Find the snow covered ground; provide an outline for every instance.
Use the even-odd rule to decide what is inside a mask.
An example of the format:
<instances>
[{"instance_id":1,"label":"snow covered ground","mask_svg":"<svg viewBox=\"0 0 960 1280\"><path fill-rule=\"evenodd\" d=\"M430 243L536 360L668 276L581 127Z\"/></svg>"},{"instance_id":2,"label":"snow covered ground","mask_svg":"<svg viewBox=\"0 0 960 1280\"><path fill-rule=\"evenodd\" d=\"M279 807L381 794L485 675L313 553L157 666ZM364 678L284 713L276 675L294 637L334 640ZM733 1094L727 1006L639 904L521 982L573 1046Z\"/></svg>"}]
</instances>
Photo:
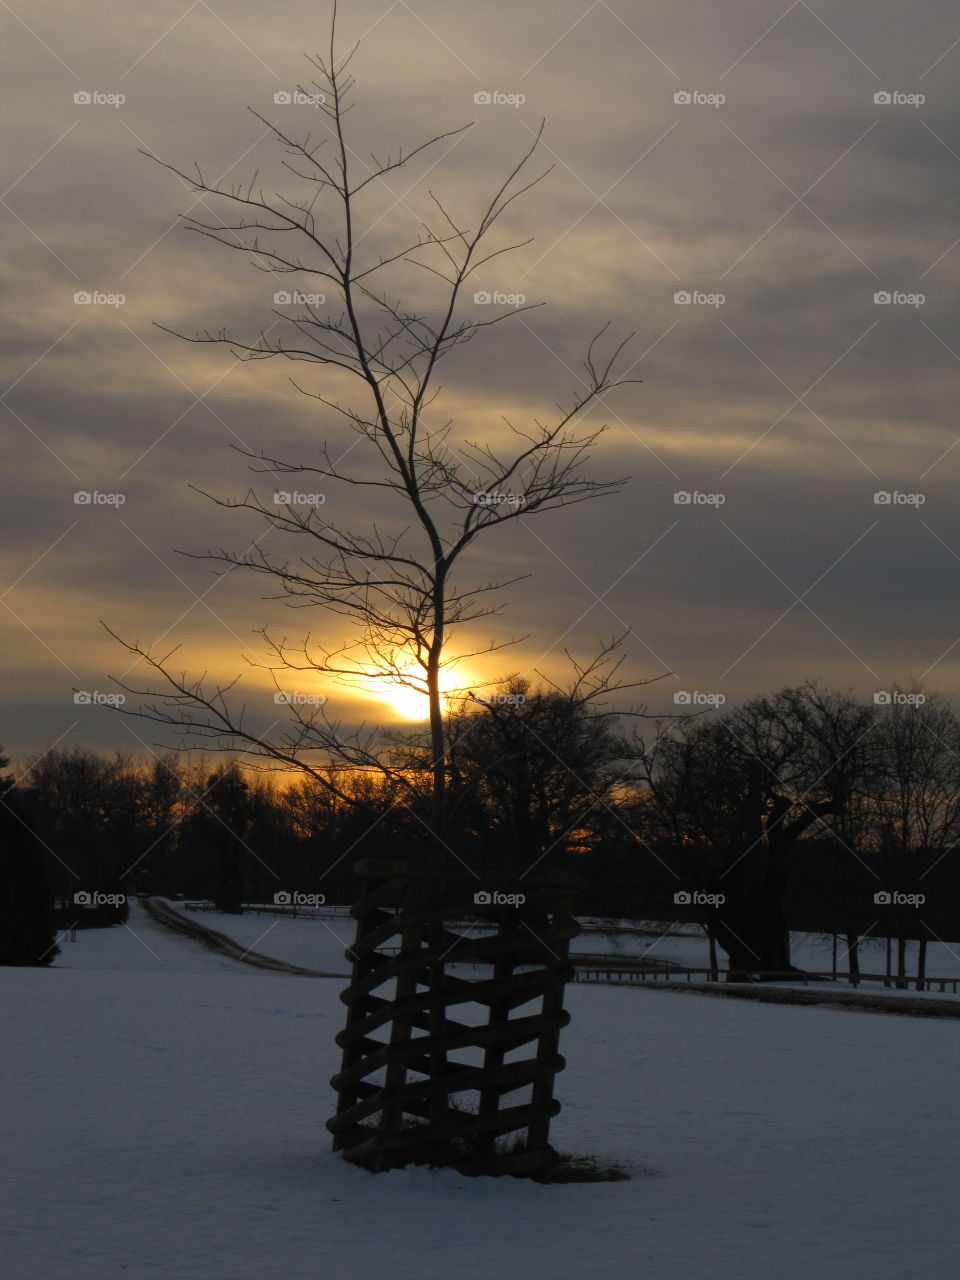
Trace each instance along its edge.
<instances>
[{"instance_id":1,"label":"snow covered ground","mask_svg":"<svg viewBox=\"0 0 960 1280\"><path fill-rule=\"evenodd\" d=\"M14 1280L309 1280L329 1274L345 1280L434 1277L570 1280L635 1276L648 1280L940 1280L956 1276L960 1237L954 1194L960 1155L960 1113L955 1098L960 1039L958 1023L820 1008L784 1007L631 989L573 986L567 996L573 1018L561 1045L570 1065L557 1081L563 1109L552 1130L558 1149L629 1166L629 1182L549 1186L418 1169L371 1176L333 1155L323 1123L334 1105L328 1081L340 1064L333 1039L342 1022L339 981L268 974L214 955L189 939L164 931L135 903L128 927L81 933L50 970L0 969L3 1159L0 1164L4 1274ZM289 956L274 929L257 949L323 968L336 958L336 946ZM283 937L292 925L316 930L316 922L283 921ZM266 928L268 916L241 921ZM223 917L199 917L220 929Z\"/></svg>"},{"instance_id":2,"label":"snow covered ground","mask_svg":"<svg viewBox=\"0 0 960 1280\"><path fill-rule=\"evenodd\" d=\"M185 910L182 903L169 904L199 923L229 936L248 948L306 967L347 974L349 967L343 955L354 936L354 921L333 912L319 919L279 917L268 914L229 915ZM626 922L611 922L589 919L580 923L605 926L602 932L584 931L572 942L573 953L608 954L613 958L645 957L651 961L663 961L691 968L706 968L709 964L708 942L697 926L650 922L642 934ZM833 964L831 939L824 935L796 932L791 936L794 964L811 971L831 971ZM930 976L960 976L960 944L932 941L928 945L926 972ZM885 968L883 944L871 941L861 947L861 971L881 974ZM915 942L908 947L907 974L916 973ZM896 992L895 988L865 981L860 989ZM960 993L934 991L925 994L938 998L960 998ZM840 970L847 968L842 943L837 951ZM810 985L834 990L834 982ZM620 930L609 929L610 924L623 923Z\"/></svg>"}]
</instances>

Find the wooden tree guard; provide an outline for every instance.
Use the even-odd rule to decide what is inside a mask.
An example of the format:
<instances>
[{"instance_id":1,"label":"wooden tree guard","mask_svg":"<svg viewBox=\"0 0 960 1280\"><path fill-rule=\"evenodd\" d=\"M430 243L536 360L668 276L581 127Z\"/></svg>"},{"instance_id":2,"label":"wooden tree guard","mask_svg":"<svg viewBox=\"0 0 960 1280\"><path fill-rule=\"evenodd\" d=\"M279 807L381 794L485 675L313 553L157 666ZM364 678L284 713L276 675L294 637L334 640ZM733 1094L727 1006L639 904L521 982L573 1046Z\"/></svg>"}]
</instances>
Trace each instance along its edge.
<instances>
[{"instance_id":1,"label":"wooden tree guard","mask_svg":"<svg viewBox=\"0 0 960 1280\"><path fill-rule=\"evenodd\" d=\"M574 975L568 960L569 941L580 931L572 913L580 878L563 871L519 878L497 873L489 878L489 893L526 895L523 905L476 902L474 895L488 884L448 864L366 859L357 865L364 882L360 901L351 913L357 920L356 942L346 954L353 965L351 985L340 995L348 1010L346 1024L336 1041L343 1049L342 1070L330 1081L339 1094L336 1115L326 1123L345 1158L375 1172L413 1163L447 1165L466 1173L542 1176L558 1158L549 1143L549 1124L561 1107L553 1096L554 1077L566 1064L558 1049L560 1030L570 1019L563 1007L564 986ZM450 1007L469 1004L485 1009L485 1020L477 1026L451 1018ZM490 976L467 978L450 973L450 964L490 966ZM513 1018L510 1013L535 1000L535 1011ZM457 1061L452 1055L473 1049L476 1062ZM529 1096L504 1106L504 1099L522 1089ZM460 932L454 925L466 917L478 919ZM493 934L476 934L481 926L495 926ZM530 1048L519 1060L516 1054L524 1045Z\"/></svg>"}]
</instances>

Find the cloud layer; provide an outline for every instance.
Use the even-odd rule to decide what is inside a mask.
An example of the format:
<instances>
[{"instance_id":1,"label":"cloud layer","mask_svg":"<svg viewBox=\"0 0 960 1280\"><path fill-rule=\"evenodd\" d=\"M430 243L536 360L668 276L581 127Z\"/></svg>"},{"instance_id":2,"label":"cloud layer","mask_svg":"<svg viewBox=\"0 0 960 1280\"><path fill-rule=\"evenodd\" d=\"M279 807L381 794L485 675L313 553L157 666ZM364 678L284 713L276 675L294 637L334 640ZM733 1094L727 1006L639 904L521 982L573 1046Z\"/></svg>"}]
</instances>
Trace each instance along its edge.
<instances>
[{"instance_id":1,"label":"cloud layer","mask_svg":"<svg viewBox=\"0 0 960 1280\"><path fill-rule=\"evenodd\" d=\"M729 702L813 675L866 692L919 677L953 695L960 674L956 590L960 568L957 284L960 259L960 131L956 77L960 32L949 4L850 3L839 13L804 3L560 4L541 9L363 0L342 12L341 47L358 39L356 109L348 118L354 166L473 120L475 125L369 192L361 214L371 262L436 210L431 191L467 224L547 119L538 161L551 172L505 218L499 244L534 240L478 272L476 289L547 303L479 336L448 359L431 422L452 422L452 441L505 439L504 417L520 426L548 419L582 387L582 355L593 332L635 333L626 362L642 384L619 388L592 415L609 426L591 464L597 477L631 476L619 495L512 526L470 563L475 580L532 575L504 594L505 612L464 638L467 643L526 636L489 669L564 674L563 649L584 657L612 633L624 633L636 676L669 675L645 692L650 709L672 711L675 690L723 691ZM269 498L274 479L249 475L235 445L310 463L325 440L340 450L350 443L338 416L290 386L291 372L310 390L336 399L344 382L324 370L276 361L238 365L223 348L188 346L156 328L220 329L251 338L278 318L273 291L291 283L250 271L246 258L182 230L177 213L216 214L141 150L215 178L288 192L303 188L250 108L298 135L325 130L319 111L273 97L312 89L303 53L327 45L327 13L303 2L106 4L90 15L58 0L0 13L9 130L1 184L3 339L0 361L5 449L2 558L4 743L18 754L60 741L136 747L136 740L108 713L73 702L73 689L106 690L125 663L98 620L132 639L181 647L182 666L226 679L243 669L252 702L269 712L267 682L243 660L265 656L257 627L292 636L309 630L334 644L346 631L340 619L291 612L238 573L216 580L209 564L176 553L247 546L263 525L210 504L189 486L237 497L254 481ZM401 520L389 506L360 507L355 492L331 486L324 509L331 521ZM394 280L406 303L429 311L438 298L427 275L399 265ZM347 720L378 709L331 689L331 701ZM376 463L355 448L350 460L368 476ZM123 497L75 503L76 492Z\"/></svg>"}]
</instances>

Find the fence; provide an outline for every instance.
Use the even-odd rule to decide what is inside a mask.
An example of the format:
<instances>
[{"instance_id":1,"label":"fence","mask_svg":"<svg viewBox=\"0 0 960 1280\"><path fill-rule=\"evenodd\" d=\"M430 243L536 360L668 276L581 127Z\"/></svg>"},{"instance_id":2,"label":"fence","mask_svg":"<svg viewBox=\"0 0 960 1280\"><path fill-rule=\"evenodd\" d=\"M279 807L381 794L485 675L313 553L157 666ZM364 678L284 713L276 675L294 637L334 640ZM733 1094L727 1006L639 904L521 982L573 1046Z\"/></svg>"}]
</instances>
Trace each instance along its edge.
<instances>
[{"instance_id":1,"label":"fence","mask_svg":"<svg viewBox=\"0 0 960 1280\"><path fill-rule=\"evenodd\" d=\"M502 895L474 895L476 882L450 866L370 859L358 864L364 891L353 913L357 920L357 937L347 956L353 960L352 981L340 998L347 1006L346 1026L336 1039L343 1049L342 1069L331 1081L338 1094L337 1114L326 1123L344 1157L375 1172L415 1162L450 1165L464 1173L545 1176L558 1158L548 1142L550 1120L560 1109L553 1095L554 1076L566 1065L558 1050L560 1029L570 1020L563 1008L563 988L574 973L567 960L569 939L580 930L571 915L578 879L558 873L514 883L498 875ZM460 935L452 926L470 910L494 930L482 936ZM466 961L489 971L477 980L466 980L450 970ZM468 1003L485 1009L480 1025L463 1022L459 1009ZM511 1018L515 1009L532 1004L533 1013ZM399 935L400 946L383 946ZM491 899L510 899L506 907Z\"/></svg>"},{"instance_id":2,"label":"fence","mask_svg":"<svg viewBox=\"0 0 960 1280\"><path fill-rule=\"evenodd\" d=\"M689 968L664 960L649 961L645 958L603 953L570 953L569 958L577 982L600 981L638 982L677 979L711 981L726 980L727 969ZM861 981L882 983L885 988L957 994L960 987L960 976L938 976L919 978L915 976L862 972L858 975L843 971L771 972L756 973L757 981L788 982L798 985L829 981L857 987ZM351 911L347 906L313 907L266 904L244 904L243 911L301 918L350 917ZM454 963L465 963L463 947L471 940L465 936L452 948L448 960ZM211 900L180 903L190 911L216 911L216 906ZM475 917L465 916L459 920L447 922L450 927L476 929L479 923ZM600 934L629 932L624 929L588 927L581 932ZM379 947L379 953L389 957L400 953L401 947Z\"/></svg>"},{"instance_id":3,"label":"fence","mask_svg":"<svg viewBox=\"0 0 960 1280\"><path fill-rule=\"evenodd\" d=\"M575 971L575 982L612 981L629 982L683 979L689 982L695 978L701 981L719 981L725 979L728 971L721 969L673 967L658 966L648 967L618 959L612 962L602 957L571 955L570 959ZM813 982L839 982L855 988L862 982L877 982L888 988L957 994L960 977L900 977L896 975L861 972L858 976L836 971L826 972L802 972L793 973L773 972L758 972L753 975L757 981L787 983L806 986Z\"/></svg>"}]
</instances>

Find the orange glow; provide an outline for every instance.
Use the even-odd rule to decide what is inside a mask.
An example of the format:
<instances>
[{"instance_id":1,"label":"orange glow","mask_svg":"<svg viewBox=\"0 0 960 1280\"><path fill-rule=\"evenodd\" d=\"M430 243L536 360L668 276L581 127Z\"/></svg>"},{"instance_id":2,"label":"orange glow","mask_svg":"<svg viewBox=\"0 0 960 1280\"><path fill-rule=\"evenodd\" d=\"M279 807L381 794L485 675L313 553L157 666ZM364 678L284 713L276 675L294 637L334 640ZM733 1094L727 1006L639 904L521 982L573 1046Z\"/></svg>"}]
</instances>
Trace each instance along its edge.
<instances>
[{"instance_id":1,"label":"orange glow","mask_svg":"<svg viewBox=\"0 0 960 1280\"><path fill-rule=\"evenodd\" d=\"M389 708L392 719L413 722L426 720L429 714L424 671L415 661L401 668L402 679L412 682L408 685L393 677L383 676L371 681L367 690L368 695ZM446 696L470 686L476 679L459 665L443 669L440 674L440 692Z\"/></svg>"}]
</instances>

